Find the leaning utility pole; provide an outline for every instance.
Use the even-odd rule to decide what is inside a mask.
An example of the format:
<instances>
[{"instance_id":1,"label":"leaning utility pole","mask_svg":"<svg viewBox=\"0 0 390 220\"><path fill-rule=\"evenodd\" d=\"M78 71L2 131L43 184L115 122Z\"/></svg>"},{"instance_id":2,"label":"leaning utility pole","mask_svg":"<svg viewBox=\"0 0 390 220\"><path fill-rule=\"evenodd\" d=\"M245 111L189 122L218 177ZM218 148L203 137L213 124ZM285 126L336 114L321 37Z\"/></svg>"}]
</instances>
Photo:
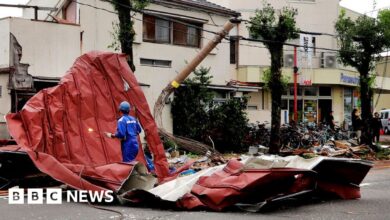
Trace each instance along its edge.
<instances>
[{"instance_id":1,"label":"leaning utility pole","mask_svg":"<svg viewBox=\"0 0 390 220\"><path fill-rule=\"evenodd\" d=\"M163 129L162 116L162 111L168 98L173 91L180 86L180 85L195 69L205 58L228 34L233 27L237 24L241 22L238 18L232 18L226 22L221 31L219 31L211 41L205 46L201 50L197 55L167 86L163 89L154 106L154 117L156 121L162 135L169 138L173 138L173 135L169 134ZM193 149L195 148L187 145L191 145L191 140L188 139L184 140L187 146L181 146L186 147ZM196 142L197 146L199 146L199 142ZM183 138L174 137L177 139L181 139ZM207 145L203 145L203 147L208 147ZM180 140L177 142L181 142Z\"/></svg>"}]
</instances>

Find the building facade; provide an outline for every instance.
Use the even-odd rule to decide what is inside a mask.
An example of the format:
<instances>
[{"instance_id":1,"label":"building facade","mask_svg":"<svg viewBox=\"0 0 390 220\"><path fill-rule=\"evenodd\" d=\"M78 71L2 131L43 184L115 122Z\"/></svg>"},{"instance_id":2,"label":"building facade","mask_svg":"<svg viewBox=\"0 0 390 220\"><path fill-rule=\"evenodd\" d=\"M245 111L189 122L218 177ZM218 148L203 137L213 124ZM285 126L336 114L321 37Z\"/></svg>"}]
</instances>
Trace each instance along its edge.
<instances>
[{"instance_id":1,"label":"building facade","mask_svg":"<svg viewBox=\"0 0 390 220\"><path fill-rule=\"evenodd\" d=\"M288 42L297 45L307 45L312 47L298 47L298 65L299 69L298 82L298 115L299 121L316 123L321 122L332 110L336 122L341 126L345 120L349 124L352 110L360 107L358 83L359 85L359 74L354 68L344 66L337 62L337 51L338 47L335 35L335 24L342 9L346 10L346 14L353 19L357 18L359 14L350 10L342 8L339 4L339 0L283 0L279 1L266 1L278 10L286 6L297 9L298 13L296 17L297 26L303 31L317 33L313 34L301 34L300 38ZM241 37L252 38L247 28L248 24L242 23L237 28L233 34L237 35L234 42L231 57L235 58L230 61L235 66L231 69L236 74L239 81L246 83L256 83L260 86L264 85L264 72L270 65L270 54L263 44L259 42L250 42L240 39ZM293 81L294 47L285 45L283 61L284 66L282 72L289 79L290 87L282 97L282 123L288 122L292 119L294 102ZM252 121L261 121L270 120L270 117L263 117L271 108L272 99L268 90L247 94L251 97L249 115ZM243 19L247 20L255 14L256 9L262 8L264 2L255 0L236 1L232 0L210 0L241 13ZM390 90L390 84L386 83L390 78L379 70L376 77L375 88L376 93L373 100L378 100L375 110L390 107L386 102L388 96L386 95ZM382 94L378 99L378 90Z\"/></svg>"},{"instance_id":2,"label":"building facade","mask_svg":"<svg viewBox=\"0 0 390 220\"><path fill-rule=\"evenodd\" d=\"M0 99L1 112L3 115L21 108L27 99L19 99L19 104L14 103L12 94L17 90L9 86L12 78L19 75L22 81L30 77L31 83L20 89L24 91L24 96L17 91L18 97L29 97L41 88L34 84L34 79L40 79L52 82L58 82L59 78L71 67L73 61L83 53L94 50L119 52L115 46L114 33L118 23L118 16L110 3L99 0L88 0L78 3L68 0L32 0L27 4L55 8L51 11L38 11L38 20L32 20L35 16L32 9L24 9L24 18L5 18L0 21L0 26L4 27L1 32L7 40L1 42L1 79L3 95ZM186 65L199 52L200 48L213 38L214 34L202 31L196 27L218 32L229 18L240 16L237 12L207 1L183 0L155 0L145 9L143 14L135 13L132 17L136 34L134 44L134 61L136 68L135 75L142 84L149 106L153 107L156 100L162 90ZM229 55L229 43L222 43L210 53L200 65L211 69L213 87L221 95L216 98L220 101L240 91L258 91L258 88L250 88L230 86L226 86L229 81L237 79L230 70ZM18 62L26 65L24 72L20 74L13 71L14 65L11 58L14 54L10 52L13 47L11 38L18 42L21 53L15 52L21 56ZM169 103L163 113L163 125L168 131L172 131L172 124Z\"/></svg>"},{"instance_id":3,"label":"building facade","mask_svg":"<svg viewBox=\"0 0 390 220\"><path fill-rule=\"evenodd\" d=\"M83 53L94 50L118 52L113 35L118 23L117 15L110 2L98 0L86 0L79 3L69 0L30 0L29 5L49 7L54 9L44 11L39 10L37 16L32 9L24 9L24 18L0 18L0 37L6 40L0 41L0 115L20 109L29 97L41 89L56 84L71 66L75 59ZM149 106L153 106L162 89L170 82L214 35L197 28L218 32L229 18L240 16L246 21L263 5L262 1L254 0L154 0L145 10L144 14L134 13L133 17L135 34L134 51L135 75L143 87ZM301 30L325 34L319 35L304 35L290 43L301 45L306 44L318 48L328 48L333 50L299 48L299 77L298 102L299 120L307 122L321 122L330 111L334 111L335 120L339 123L349 119L352 109L360 106L358 88L359 75L354 69L340 65L336 58L337 42L334 36L335 32L334 25L340 12L339 0L283 0L268 2L278 9L288 6L298 9L297 24ZM222 102L230 97L246 95L250 97L247 110L250 121L271 121L271 99L270 92L261 88L264 84L263 73L270 65L270 55L262 43L240 40L240 36L250 38L246 22L241 22L230 34L230 41L224 39L207 57L200 66L211 67L212 87L216 92L216 102ZM378 63L374 101L375 110L389 107L390 77L386 59ZM293 96L292 87L293 47L285 45L283 74L290 79L290 87L283 96L282 121L286 123L292 118L293 108ZM169 103L163 111L163 125L169 131L173 130ZM3 116L0 120L0 138L8 137ZM347 14L353 18L358 17L358 13L347 10Z\"/></svg>"}]
</instances>

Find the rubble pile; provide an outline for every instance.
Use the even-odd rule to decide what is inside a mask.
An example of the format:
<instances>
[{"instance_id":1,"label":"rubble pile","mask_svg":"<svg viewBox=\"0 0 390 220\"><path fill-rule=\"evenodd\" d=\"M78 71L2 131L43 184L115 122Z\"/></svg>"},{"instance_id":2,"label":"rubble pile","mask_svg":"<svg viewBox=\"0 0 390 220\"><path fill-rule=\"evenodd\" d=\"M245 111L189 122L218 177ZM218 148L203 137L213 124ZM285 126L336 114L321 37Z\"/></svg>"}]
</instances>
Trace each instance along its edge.
<instances>
[{"instance_id":1,"label":"rubble pile","mask_svg":"<svg viewBox=\"0 0 390 220\"><path fill-rule=\"evenodd\" d=\"M331 141L321 146L314 146L310 148L306 149L299 148L293 150L289 152L283 152L284 155L292 154L293 155L300 155L307 158L318 156L340 157L347 158L363 159L372 160L376 160L376 155L375 151L370 148L369 146L365 145L357 145L356 141L352 140L351 141L345 140L334 140L336 141Z\"/></svg>"}]
</instances>

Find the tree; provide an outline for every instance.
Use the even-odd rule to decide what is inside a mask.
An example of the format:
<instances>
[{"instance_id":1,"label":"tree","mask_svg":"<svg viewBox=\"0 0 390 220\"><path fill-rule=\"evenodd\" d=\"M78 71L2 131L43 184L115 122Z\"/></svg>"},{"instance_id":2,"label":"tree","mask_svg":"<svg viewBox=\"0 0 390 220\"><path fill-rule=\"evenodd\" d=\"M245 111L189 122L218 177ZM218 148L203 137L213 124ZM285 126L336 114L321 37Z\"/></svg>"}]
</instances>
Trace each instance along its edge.
<instances>
[{"instance_id":1,"label":"tree","mask_svg":"<svg viewBox=\"0 0 390 220\"><path fill-rule=\"evenodd\" d=\"M359 16L355 21L345 15L345 11L341 12L335 26L340 49L338 53L338 58L341 63L356 68L360 75L360 90L361 108L363 124L362 136L361 141L363 143L371 145L372 141L369 123L372 117L372 86L375 75L369 74L375 68L375 62L379 57L380 53L390 46L390 33L389 29L390 25L390 10L384 10L379 13L378 19L373 18L365 15Z\"/></svg>"},{"instance_id":2,"label":"tree","mask_svg":"<svg viewBox=\"0 0 390 220\"><path fill-rule=\"evenodd\" d=\"M118 35L118 39L120 43L122 53L126 54L128 63L131 69L135 72L135 67L133 59L134 59L133 54L133 43L135 35L135 32L133 28L134 23L132 19L131 12L133 11L138 12L146 7L150 2L150 0L113 0L109 2L111 2L115 9L118 13L119 25Z\"/></svg>"},{"instance_id":3,"label":"tree","mask_svg":"<svg viewBox=\"0 0 390 220\"><path fill-rule=\"evenodd\" d=\"M235 152L240 153L248 151L248 145L246 145L245 140L249 133L248 120L246 113L247 102L247 98L243 97L237 98L233 97L225 102L218 106L213 107L209 112L209 117L210 119L208 124L207 137L210 136L214 142L216 149L220 152Z\"/></svg>"},{"instance_id":4,"label":"tree","mask_svg":"<svg viewBox=\"0 0 390 220\"><path fill-rule=\"evenodd\" d=\"M174 93L175 97L172 103L171 111L173 119L173 134L193 139L199 141L203 141L203 135L208 127L209 119L207 110L211 108L213 97L213 92L207 87L210 83L212 78L209 74L210 68L201 67L194 71L194 77L190 79L185 80L184 85L178 88Z\"/></svg>"},{"instance_id":5,"label":"tree","mask_svg":"<svg viewBox=\"0 0 390 220\"><path fill-rule=\"evenodd\" d=\"M281 67L282 69L283 46L286 41L290 39L294 39L298 38L298 32L299 30L296 26L295 16L297 15L297 11L294 9L285 7L278 12L269 4L267 2L261 10L256 10L255 16L250 18L250 24L248 28L250 33L254 37L263 39L263 42L271 54L271 69L270 67L271 74L270 81L268 83L272 98L272 113L271 125L270 150L269 152L275 154L279 153L280 145L281 99L283 88Z\"/></svg>"},{"instance_id":6,"label":"tree","mask_svg":"<svg viewBox=\"0 0 390 220\"><path fill-rule=\"evenodd\" d=\"M195 76L190 79L185 80L185 85L180 87L174 91L175 96L173 101L171 110L173 121L173 133L176 135L196 140L205 143L210 143L209 135L214 142L216 149L221 152L231 151L238 152L242 152L247 150L244 141L249 132L248 121L246 114L247 99L245 97L241 98L233 98L221 104L216 104L212 101L216 93L208 87L212 78L209 74L210 68L201 67L193 72Z\"/></svg>"}]
</instances>

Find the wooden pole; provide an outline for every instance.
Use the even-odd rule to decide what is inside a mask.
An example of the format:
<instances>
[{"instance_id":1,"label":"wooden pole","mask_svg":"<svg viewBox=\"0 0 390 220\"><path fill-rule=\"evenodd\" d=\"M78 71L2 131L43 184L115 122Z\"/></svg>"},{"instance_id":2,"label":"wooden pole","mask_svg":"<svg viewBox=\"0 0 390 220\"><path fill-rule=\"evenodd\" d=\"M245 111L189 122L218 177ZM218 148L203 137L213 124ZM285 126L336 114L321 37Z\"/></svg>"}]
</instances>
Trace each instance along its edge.
<instances>
[{"instance_id":1,"label":"wooden pole","mask_svg":"<svg viewBox=\"0 0 390 220\"><path fill-rule=\"evenodd\" d=\"M212 40L205 45L197 55L196 57L192 59L190 63L175 77L163 90L155 104L154 109L154 116L161 129L162 127L162 122L161 117L162 109L164 106L166 100L173 91L174 89L179 87L182 82L186 79L205 58L228 34L233 27L241 21L236 18L232 18L224 24L222 30L218 32Z\"/></svg>"}]
</instances>

